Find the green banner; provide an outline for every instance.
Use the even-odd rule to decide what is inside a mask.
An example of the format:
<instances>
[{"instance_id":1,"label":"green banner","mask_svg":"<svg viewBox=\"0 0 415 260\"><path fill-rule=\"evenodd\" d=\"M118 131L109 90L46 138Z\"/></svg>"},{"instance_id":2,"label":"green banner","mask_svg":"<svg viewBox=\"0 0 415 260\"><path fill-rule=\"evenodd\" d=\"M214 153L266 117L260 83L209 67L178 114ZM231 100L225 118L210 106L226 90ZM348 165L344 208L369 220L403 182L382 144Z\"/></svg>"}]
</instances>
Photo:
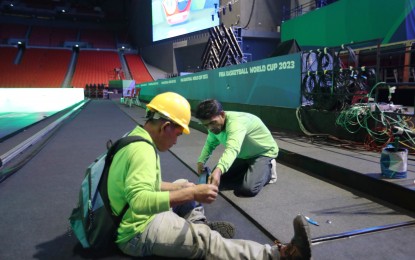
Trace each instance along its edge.
<instances>
[{"instance_id":1,"label":"green banner","mask_svg":"<svg viewBox=\"0 0 415 260\"><path fill-rule=\"evenodd\" d=\"M299 45L308 49L325 47L338 46L345 44L356 43L378 39L382 39L382 44L390 43L391 40L398 41L403 41L413 39L414 0L342 0L284 22L281 28L281 40L286 41L291 39L295 39Z\"/></svg>"},{"instance_id":2,"label":"green banner","mask_svg":"<svg viewBox=\"0 0 415 260\"><path fill-rule=\"evenodd\" d=\"M262 60L205 71L173 78L159 80L152 82L136 85L141 88L140 97L145 100L149 100L156 95L163 92L172 91L180 94L190 100L202 100L210 98L215 98L222 102L252 105L297 108L300 104L301 67L300 58L300 53L270 58Z\"/></svg>"}]
</instances>

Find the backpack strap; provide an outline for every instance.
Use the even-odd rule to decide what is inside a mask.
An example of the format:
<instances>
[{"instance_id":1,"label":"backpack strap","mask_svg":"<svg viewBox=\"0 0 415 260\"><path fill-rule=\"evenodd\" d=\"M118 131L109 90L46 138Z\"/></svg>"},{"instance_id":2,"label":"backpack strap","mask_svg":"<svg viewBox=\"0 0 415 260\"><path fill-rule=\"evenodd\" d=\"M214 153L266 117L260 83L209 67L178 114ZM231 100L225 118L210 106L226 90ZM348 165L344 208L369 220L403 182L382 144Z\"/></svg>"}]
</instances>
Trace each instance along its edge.
<instances>
[{"instance_id":1,"label":"backpack strap","mask_svg":"<svg viewBox=\"0 0 415 260\"><path fill-rule=\"evenodd\" d=\"M157 157L158 156L157 151L154 145L149 141L140 136L128 136L121 138L115 142L112 146L110 146L106 156L104 169L100 181L101 183L99 184L101 196L107 211L110 212L113 217L115 223L119 224L123 216L129 208L128 202L118 216L113 213L110 204L107 187L108 183L109 168L116 153L123 148L128 145L134 142L142 141L148 143L153 147Z\"/></svg>"}]
</instances>

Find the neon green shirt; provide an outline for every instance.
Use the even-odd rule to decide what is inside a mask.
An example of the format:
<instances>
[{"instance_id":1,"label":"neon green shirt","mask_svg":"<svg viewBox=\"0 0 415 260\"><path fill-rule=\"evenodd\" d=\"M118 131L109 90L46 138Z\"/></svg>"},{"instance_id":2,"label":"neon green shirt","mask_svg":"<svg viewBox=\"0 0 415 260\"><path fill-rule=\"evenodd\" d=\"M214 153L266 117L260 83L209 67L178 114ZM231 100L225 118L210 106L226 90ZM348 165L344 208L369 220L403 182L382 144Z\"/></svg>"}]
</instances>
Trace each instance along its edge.
<instances>
[{"instance_id":1,"label":"neon green shirt","mask_svg":"<svg viewBox=\"0 0 415 260\"><path fill-rule=\"evenodd\" d=\"M273 158L277 157L279 149L277 144L271 134L269 130L265 125L260 118L252 114L242 112L226 111L225 114L225 129L216 135L209 131L205 144L198 159L198 162L206 163L214 150L220 144L224 145L225 148L223 153L218 162L217 167L221 169L222 173L226 173L236 158L244 159L255 158L261 156L265 156Z\"/></svg>"},{"instance_id":2,"label":"neon green shirt","mask_svg":"<svg viewBox=\"0 0 415 260\"><path fill-rule=\"evenodd\" d=\"M155 214L170 210L170 205L169 192L161 191L161 174L159 158L156 154L153 147L145 142L134 142L123 148L115 155L109 171L108 184L108 193L112 210L117 214L121 212L127 202L131 205L125 214L117 231L118 233L116 242L119 243L128 241L136 235L142 232L150 221L154 218ZM152 142L150 135L141 127L137 126L129 135L138 135Z\"/></svg>"}]
</instances>

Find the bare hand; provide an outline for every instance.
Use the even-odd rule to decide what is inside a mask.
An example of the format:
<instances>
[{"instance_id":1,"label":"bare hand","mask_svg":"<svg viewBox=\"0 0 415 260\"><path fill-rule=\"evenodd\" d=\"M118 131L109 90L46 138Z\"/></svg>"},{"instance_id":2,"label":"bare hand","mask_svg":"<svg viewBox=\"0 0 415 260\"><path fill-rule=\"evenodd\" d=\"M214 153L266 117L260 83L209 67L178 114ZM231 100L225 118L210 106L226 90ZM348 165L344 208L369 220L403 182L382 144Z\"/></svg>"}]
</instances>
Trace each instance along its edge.
<instances>
[{"instance_id":1,"label":"bare hand","mask_svg":"<svg viewBox=\"0 0 415 260\"><path fill-rule=\"evenodd\" d=\"M195 186L195 191L194 195L195 201L197 201L201 203L205 203L209 204L215 201L218 193L218 187L214 185L210 184L201 184Z\"/></svg>"},{"instance_id":2,"label":"bare hand","mask_svg":"<svg viewBox=\"0 0 415 260\"><path fill-rule=\"evenodd\" d=\"M186 182L182 183L178 183L179 187L179 189L188 188L186 187L191 187L195 186L195 184L191 182Z\"/></svg>"},{"instance_id":3,"label":"bare hand","mask_svg":"<svg viewBox=\"0 0 415 260\"><path fill-rule=\"evenodd\" d=\"M204 164L202 162L198 162L197 165L197 174L200 175L204 170Z\"/></svg>"},{"instance_id":4,"label":"bare hand","mask_svg":"<svg viewBox=\"0 0 415 260\"><path fill-rule=\"evenodd\" d=\"M221 170L218 168L216 168L211 174L208 179L208 183L215 185L218 187L220 183L220 179L222 174Z\"/></svg>"}]
</instances>

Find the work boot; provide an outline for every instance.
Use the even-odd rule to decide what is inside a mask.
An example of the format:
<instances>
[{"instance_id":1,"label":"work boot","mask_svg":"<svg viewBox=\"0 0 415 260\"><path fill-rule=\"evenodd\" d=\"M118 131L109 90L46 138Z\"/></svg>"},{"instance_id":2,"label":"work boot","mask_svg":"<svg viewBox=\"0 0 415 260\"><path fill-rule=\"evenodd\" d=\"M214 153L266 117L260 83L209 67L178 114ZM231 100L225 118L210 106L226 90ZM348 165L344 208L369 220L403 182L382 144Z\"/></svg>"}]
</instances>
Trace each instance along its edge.
<instances>
[{"instance_id":1,"label":"work boot","mask_svg":"<svg viewBox=\"0 0 415 260\"><path fill-rule=\"evenodd\" d=\"M280 253L281 259L300 260L311 259L311 240L309 226L306 219L301 215L297 215L293 221L294 231L294 235L290 243L284 245L277 242L277 245Z\"/></svg>"},{"instance_id":2,"label":"work boot","mask_svg":"<svg viewBox=\"0 0 415 260\"><path fill-rule=\"evenodd\" d=\"M235 227L232 223L224 221L207 221L205 224L209 226L211 230L214 230L221 234L222 237L225 238L233 238L235 234Z\"/></svg>"}]
</instances>

